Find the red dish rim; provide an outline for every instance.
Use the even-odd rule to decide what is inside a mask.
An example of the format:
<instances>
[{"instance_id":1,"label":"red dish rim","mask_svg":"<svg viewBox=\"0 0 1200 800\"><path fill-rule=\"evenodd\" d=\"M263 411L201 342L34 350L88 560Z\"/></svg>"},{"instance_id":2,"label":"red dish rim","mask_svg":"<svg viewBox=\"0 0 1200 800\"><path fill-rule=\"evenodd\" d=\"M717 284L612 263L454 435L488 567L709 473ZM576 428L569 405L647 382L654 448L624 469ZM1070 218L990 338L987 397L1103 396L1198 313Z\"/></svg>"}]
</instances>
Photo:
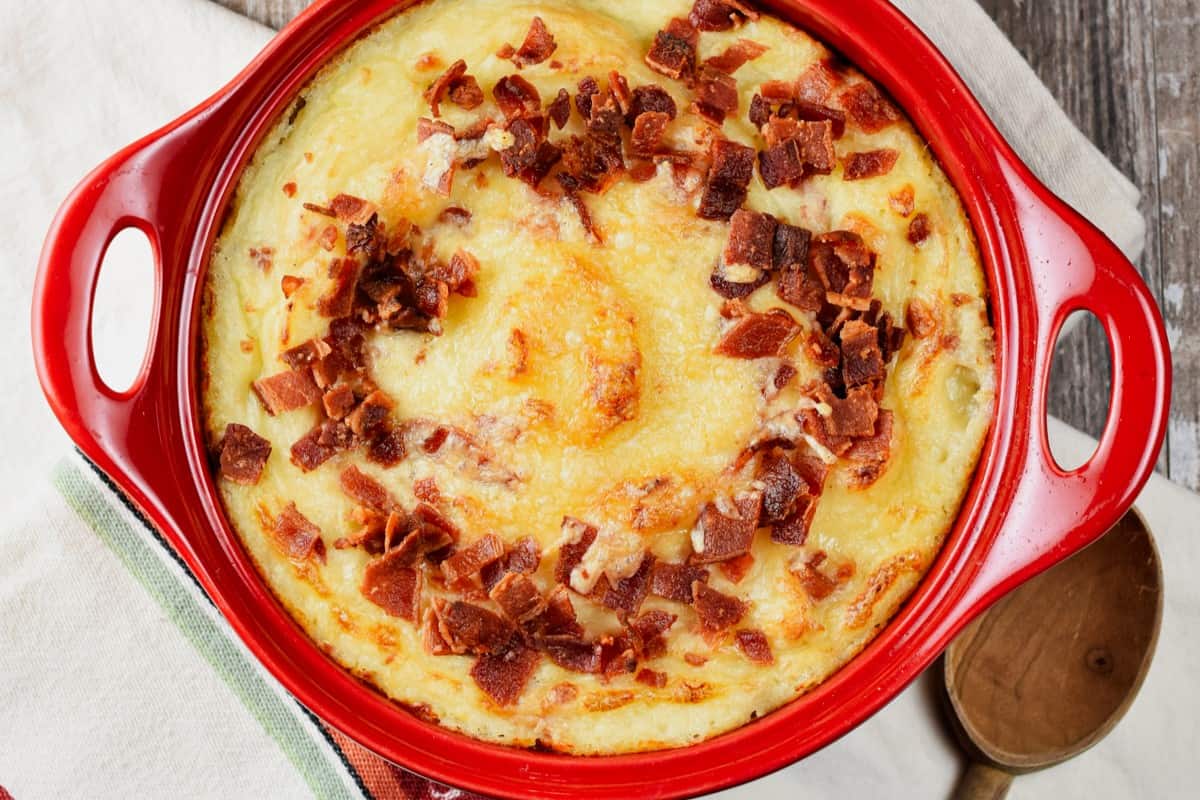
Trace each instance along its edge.
<instances>
[{"instance_id":1,"label":"red dish rim","mask_svg":"<svg viewBox=\"0 0 1200 800\"><path fill-rule=\"evenodd\" d=\"M122 487L179 552L243 640L271 672L308 708L375 752L429 777L478 792L515 797L683 797L727 787L783 767L835 740L883 706L939 654L956 631L1005 591L1093 541L1125 512L1154 467L1169 405L1170 367L1165 332L1153 300L1133 268L1112 243L1042 186L1009 148L957 75L915 26L884 0L770 0L764 4L827 42L889 90L924 134L962 198L976 232L990 286L997 341L997 413L972 487L940 556L904 608L858 657L809 694L738 730L687 748L624 756L576 757L511 749L479 742L418 719L359 682L323 655L270 594L225 519L208 470L197 407L196 372L199 286L231 190L262 135L319 66L378 19L409 4L390 0L320 0L288 27L228 86L188 115L125 149L89 175L65 203L46 240L34 296L33 337L39 375L51 405L82 451ZM118 393L103 385L94 367L90 340L91 305L99 263L112 236L130 225L142 229L154 244L159 269L155 332L145 366L133 389ZM1079 308L1094 312L1108 332L1113 364L1112 413L1098 452L1078 470L1063 471L1052 461L1046 440L1045 391L1055 339L1066 315Z\"/></svg>"}]
</instances>

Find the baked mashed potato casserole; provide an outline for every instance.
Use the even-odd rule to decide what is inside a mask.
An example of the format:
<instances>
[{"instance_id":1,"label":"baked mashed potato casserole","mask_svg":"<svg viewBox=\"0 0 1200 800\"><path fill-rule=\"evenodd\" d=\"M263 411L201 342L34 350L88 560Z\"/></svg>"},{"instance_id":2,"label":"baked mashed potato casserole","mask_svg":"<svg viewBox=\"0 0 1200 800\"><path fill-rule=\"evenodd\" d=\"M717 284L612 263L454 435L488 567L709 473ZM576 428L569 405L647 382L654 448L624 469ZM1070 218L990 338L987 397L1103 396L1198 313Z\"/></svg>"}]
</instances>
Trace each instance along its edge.
<instances>
[{"instance_id":1,"label":"baked mashed potato casserole","mask_svg":"<svg viewBox=\"0 0 1200 800\"><path fill-rule=\"evenodd\" d=\"M264 139L242 177L206 272L201 399L218 485L229 519L277 598L332 659L422 717L487 742L604 755L689 745L748 723L817 686L865 647L920 581L954 522L993 414L993 339L978 252L958 198L917 132L881 90L806 34L735 0L428 0L381 23L318 73Z\"/></svg>"}]
</instances>

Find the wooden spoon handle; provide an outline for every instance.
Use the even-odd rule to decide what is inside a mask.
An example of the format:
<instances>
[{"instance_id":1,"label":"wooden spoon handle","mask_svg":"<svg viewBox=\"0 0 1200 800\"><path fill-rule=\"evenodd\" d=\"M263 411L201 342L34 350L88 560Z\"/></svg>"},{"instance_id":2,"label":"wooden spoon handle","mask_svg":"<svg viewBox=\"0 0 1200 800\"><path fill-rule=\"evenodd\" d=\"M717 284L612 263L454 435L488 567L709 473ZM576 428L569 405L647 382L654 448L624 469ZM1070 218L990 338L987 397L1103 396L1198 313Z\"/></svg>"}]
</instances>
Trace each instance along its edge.
<instances>
[{"instance_id":1,"label":"wooden spoon handle","mask_svg":"<svg viewBox=\"0 0 1200 800\"><path fill-rule=\"evenodd\" d=\"M1009 773L997 768L978 762L974 762L969 766L968 770L958 785L954 796L956 800L1003 800L1007 795L1012 782L1013 776Z\"/></svg>"}]
</instances>

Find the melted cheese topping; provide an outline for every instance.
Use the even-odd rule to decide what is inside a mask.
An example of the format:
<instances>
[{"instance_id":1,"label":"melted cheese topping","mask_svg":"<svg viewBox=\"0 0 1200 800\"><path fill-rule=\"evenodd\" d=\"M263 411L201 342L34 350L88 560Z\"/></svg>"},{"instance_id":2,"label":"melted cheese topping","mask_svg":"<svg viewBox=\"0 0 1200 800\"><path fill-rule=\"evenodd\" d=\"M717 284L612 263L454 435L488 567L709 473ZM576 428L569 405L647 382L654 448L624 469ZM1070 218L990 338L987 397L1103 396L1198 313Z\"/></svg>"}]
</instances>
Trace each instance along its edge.
<instances>
[{"instance_id":1,"label":"melted cheese topping","mask_svg":"<svg viewBox=\"0 0 1200 800\"><path fill-rule=\"evenodd\" d=\"M651 83L667 88L681 110L667 143L694 151L701 122L686 112L688 89L649 70L642 61L657 30L672 16L686 16L692 0L572 0L515 4L506 0L434 0L387 21L324 69L304 92L305 106L269 133L241 181L207 276L203 405L212 442L230 421L247 425L274 445L262 479L255 487L219 482L228 516L271 588L312 638L342 664L398 701L419 707L448 727L494 742L597 754L686 745L744 724L819 684L861 649L914 589L954 521L992 415L992 338L977 251L957 196L907 120L870 135L851 125L836 146L839 155L888 147L901 153L890 175L845 183L840 171L768 192L755 174L746 205L813 230L854 229L879 256L873 294L900 321L914 297L933 311L937 328L925 338L908 337L889 373L882 405L895 413L895 436L887 472L867 490L850 489L845 462L833 469L805 547L780 546L758 531L749 572L736 586L715 568L709 585L751 603L742 626L764 630L775 655L772 666L751 664L729 638L705 640L691 608L650 596L643 607L678 614L666 655L643 665L668 674L663 688L565 671L544 658L516 706L498 707L469 678L472 657L427 655L417 625L389 616L359 593L367 553L328 547L328 563L290 563L274 546L262 525L290 500L320 528L327 545L356 529L337 474L353 462L411 508L414 480L434 477L467 543L489 532L511 542L532 535L544 550L536 582L549 590L564 515L599 525L609 568L640 547L673 561L687 556L690 528L727 467L779 412L800 402L797 388L819 372L792 343L800 376L769 404L760 390L775 364L717 357L721 301L707 282L728 235L728 225L696 217L697 196L680 190L665 166L646 184L623 178L603 197L584 196L607 241L592 245L569 203L546 199L501 173L496 159L457 176L449 199L421 187L429 152L415 146L417 118L430 115L421 93L447 65L462 57L485 91L486 104L471 112L443 102L443 119L460 128L494 109L490 88L515 67L493 54L507 41L519 46L532 17L540 14L559 44L553 60L521 71L547 101L585 76L620 70L633 86ZM328 320L315 312L316 298L329 288L328 263L345 252L343 239L328 253L317 242L330 220L301 208L344 192L374 201L388 224L407 216L433 236L443 260L464 247L481 262L477 298L452 298L443 336L386 331L369 337L373 379L396 401L395 416L458 425L485 441L499 464L520 476L515 487L488 481L451 458L415 454L386 471L350 450L308 474L289 461L289 447L319 420L315 407L269 417L249 387L254 380L282 371L281 351L326 332ZM745 109L764 80L791 79L830 53L804 33L765 16L734 31L700 35L701 59L745 36L770 48L736 73L741 105L722 127L729 139L757 143ZM853 575L821 602L812 602L788 567L820 551L828 554L824 572L852 566ZM910 192L915 212L928 214L933 234L920 248L909 243L903 197ZM613 625L612 615L575 596L575 606L591 626ZM770 284L747 300L756 311L782 305ZM466 227L437 221L449 203L473 213ZM306 280L288 303L279 290L284 274ZM575 111L566 134L582 127ZM814 320L792 308L805 327ZM696 667L684 655L708 659Z\"/></svg>"}]
</instances>

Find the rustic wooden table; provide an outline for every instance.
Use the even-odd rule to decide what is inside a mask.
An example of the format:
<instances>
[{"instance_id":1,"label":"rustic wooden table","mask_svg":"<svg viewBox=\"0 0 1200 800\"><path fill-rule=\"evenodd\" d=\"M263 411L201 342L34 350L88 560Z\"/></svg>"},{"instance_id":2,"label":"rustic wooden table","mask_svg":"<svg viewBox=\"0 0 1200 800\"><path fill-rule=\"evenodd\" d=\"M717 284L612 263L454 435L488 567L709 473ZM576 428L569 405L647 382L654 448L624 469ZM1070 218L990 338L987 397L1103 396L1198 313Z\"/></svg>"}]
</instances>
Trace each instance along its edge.
<instances>
[{"instance_id":1,"label":"rustic wooden table","mask_svg":"<svg viewBox=\"0 0 1200 800\"><path fill-rule=\"evenodd\" d=\"M1200 0L980 0L985 8L1014 42L1077 124L1142 192L1142 208L1147 224L1146 252L1138 265L1163 309L1173 347L1176 379L1168 439L1159 462L1159 471L1194 490L1200 487L1200 345L1189 336L1200 327L1200 293L1192 288L1200 242L1200 191L1192 184L1200 178ZM1096 436L1104 427L1108 404L1109 356L1103 331L1093 319L1060 342L1050 401L1051 413ZM267 24L278 28L307 4L309 0L216 0Z\"/></svg>"}]
</instances>

